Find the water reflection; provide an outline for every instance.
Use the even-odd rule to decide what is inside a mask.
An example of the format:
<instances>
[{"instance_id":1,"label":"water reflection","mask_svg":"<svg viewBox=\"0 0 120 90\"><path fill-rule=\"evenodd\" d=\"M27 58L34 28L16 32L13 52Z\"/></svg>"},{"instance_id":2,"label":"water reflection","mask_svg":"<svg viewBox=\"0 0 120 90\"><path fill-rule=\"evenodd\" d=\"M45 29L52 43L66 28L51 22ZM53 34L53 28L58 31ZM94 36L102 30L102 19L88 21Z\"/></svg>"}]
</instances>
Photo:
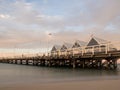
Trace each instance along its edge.
<instances>
[{"instance_id":1,"label":"water reflection","mask_svg":"<svg viewBox=\"0 0 120 90\"><path fill-rule=\"evenodd\" d=\"M11 64L0 64L0 84L3 83L15 83L22 82L20 83L27 82L25 83L40 82L48 82L59 81L63 81L67 80L65 81L76 80L96 80L101 79L99 80L104 79L119 79L120 77L120 65L118 65L118 69L116 70L105 70L89 69L80 69L64 68L60 68L48 67L32 66L19 65Z\"/></svg>"}]
</instances>

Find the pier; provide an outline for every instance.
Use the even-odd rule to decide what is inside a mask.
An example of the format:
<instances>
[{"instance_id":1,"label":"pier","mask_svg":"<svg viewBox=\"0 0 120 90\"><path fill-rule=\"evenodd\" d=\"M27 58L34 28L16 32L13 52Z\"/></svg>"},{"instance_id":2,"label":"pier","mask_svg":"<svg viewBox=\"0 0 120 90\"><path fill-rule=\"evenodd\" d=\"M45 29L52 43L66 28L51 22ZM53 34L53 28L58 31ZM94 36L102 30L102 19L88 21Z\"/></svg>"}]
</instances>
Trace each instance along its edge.
<instances>
[{"instance_id":1,"label":"pier","mask_svg":"<svg viewBox=\"0 0 120 90\"><path fill-rule=\"evenodd\" d=\"M0 59L0 63L4 63L17 64L29 65L38 66L43 66L54 67L52 66L57 67L66 67L81 68L89 68L104 69L104 68L111 69L116 69L117 67L117 61L120 57L120 51L116 51L112 52L108 52L107 54L101 53L97 53L93 55L94 54L86 54L88 53L81 55L77 54L73 56L72 55L66 56L46 56L42 55L44 56L29 57L25 57L11 58L4 58Z\"/></svg>"},{"instance_id":2,"label":"pier","mask_svg":"<svg viewBox=\"0 0 120 90\"><path fill-rule=\"evenodd\" d=\"M70 44L66 43L61 46L57 45L54 45L49 53L45 54L47 55L44 54L40 56L39 55L30 57L31 56L26 57L28 56L15 57L11 58L10 57L6 58L0 58L0 63L8 63L13 64L28 65L39 66L56 67L63 67L80 68L87 68L104 69L116 69L117 67L117 61L120 57L120 50L114 47L113 44L109 43L104 40L97 38L91 38L91 40L86 44L85 42L77 41L72 45L73 44Z\"/></svg>"}]
</instances>

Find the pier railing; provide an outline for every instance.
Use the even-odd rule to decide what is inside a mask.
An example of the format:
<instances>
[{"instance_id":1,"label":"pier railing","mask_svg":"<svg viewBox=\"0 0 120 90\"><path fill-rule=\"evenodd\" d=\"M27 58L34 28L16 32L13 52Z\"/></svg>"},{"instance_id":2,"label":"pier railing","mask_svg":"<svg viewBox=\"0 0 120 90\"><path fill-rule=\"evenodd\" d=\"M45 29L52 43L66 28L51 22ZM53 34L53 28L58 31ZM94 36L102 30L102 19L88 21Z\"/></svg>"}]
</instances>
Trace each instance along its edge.
<instances>
[{"instance_id":1,"label":"pier railing","mask_svg":"<svg viewBox=\"0 0 120 90\"><path fill-rule=\"evenodd\" d=\"M61 52L60 50L54 53L48 52L50 54L45 54L45 53L40 55L36 54L34 54L30 56L28 54L28 57L26 53L26 55L24 54L23 56L23 54L18 56L10 57L1 57L1 59L4 58L2 59L7 58L33 58L31 57L35 58L34 57L40 58L47 57L56 57L54 58L63 57L71 57L78 56L91 55L95 55L99 53L100 54L107 54L111 52L115 52L120 51L120 42L116 42L114 43L108 42L110 43L104 44L104 43L99 45L85 46L76 48L72 48L68 49L63 52L64 51Z\"/></svg>"}]
</instances>

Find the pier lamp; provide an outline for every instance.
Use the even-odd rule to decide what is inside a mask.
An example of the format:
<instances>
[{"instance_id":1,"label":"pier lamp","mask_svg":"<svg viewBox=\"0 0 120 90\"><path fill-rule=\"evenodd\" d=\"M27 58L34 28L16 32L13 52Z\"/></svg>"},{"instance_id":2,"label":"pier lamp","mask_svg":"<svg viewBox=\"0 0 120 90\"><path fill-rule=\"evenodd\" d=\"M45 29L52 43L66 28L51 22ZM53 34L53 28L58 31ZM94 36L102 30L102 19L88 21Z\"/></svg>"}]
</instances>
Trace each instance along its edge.
<instances>
[{"instance_id":1,"label":"pier lamp","mask_svg":"<svg viewBox=\"0 0 120 90\"><path fill-rule=\"evenodd\" d=\"M49 54L49 38L51 38L52 34L53 33L47 33L48 38L47 39L47 54Z\"/></svg>"}]
</instances>

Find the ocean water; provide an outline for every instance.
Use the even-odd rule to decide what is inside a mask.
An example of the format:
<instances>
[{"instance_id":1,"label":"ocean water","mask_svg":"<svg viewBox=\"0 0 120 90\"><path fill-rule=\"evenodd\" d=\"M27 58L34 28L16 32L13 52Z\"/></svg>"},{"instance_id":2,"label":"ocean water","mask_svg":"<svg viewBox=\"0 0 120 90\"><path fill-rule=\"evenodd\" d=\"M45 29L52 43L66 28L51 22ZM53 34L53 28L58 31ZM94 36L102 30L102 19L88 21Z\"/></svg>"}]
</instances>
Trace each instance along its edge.
<instances>
[{"instance_id":1,"label":"ocean water","mask_svg":"<svg viewBox=\"0 0 120 90\"><path fill-rule=\"evenodd\" d=\"M80 69L64 68L47 67L35 66L18 65L14 64L4 64L0 63L0 85L7 85L14 84L18 84L31 83L29 84L36 83L43 83L60 82L67 82L76 81L97 80L120 79L120 65L118 65L118 69L114 70L104 70L88 69Z\"/></svg>"}]
</instances>

